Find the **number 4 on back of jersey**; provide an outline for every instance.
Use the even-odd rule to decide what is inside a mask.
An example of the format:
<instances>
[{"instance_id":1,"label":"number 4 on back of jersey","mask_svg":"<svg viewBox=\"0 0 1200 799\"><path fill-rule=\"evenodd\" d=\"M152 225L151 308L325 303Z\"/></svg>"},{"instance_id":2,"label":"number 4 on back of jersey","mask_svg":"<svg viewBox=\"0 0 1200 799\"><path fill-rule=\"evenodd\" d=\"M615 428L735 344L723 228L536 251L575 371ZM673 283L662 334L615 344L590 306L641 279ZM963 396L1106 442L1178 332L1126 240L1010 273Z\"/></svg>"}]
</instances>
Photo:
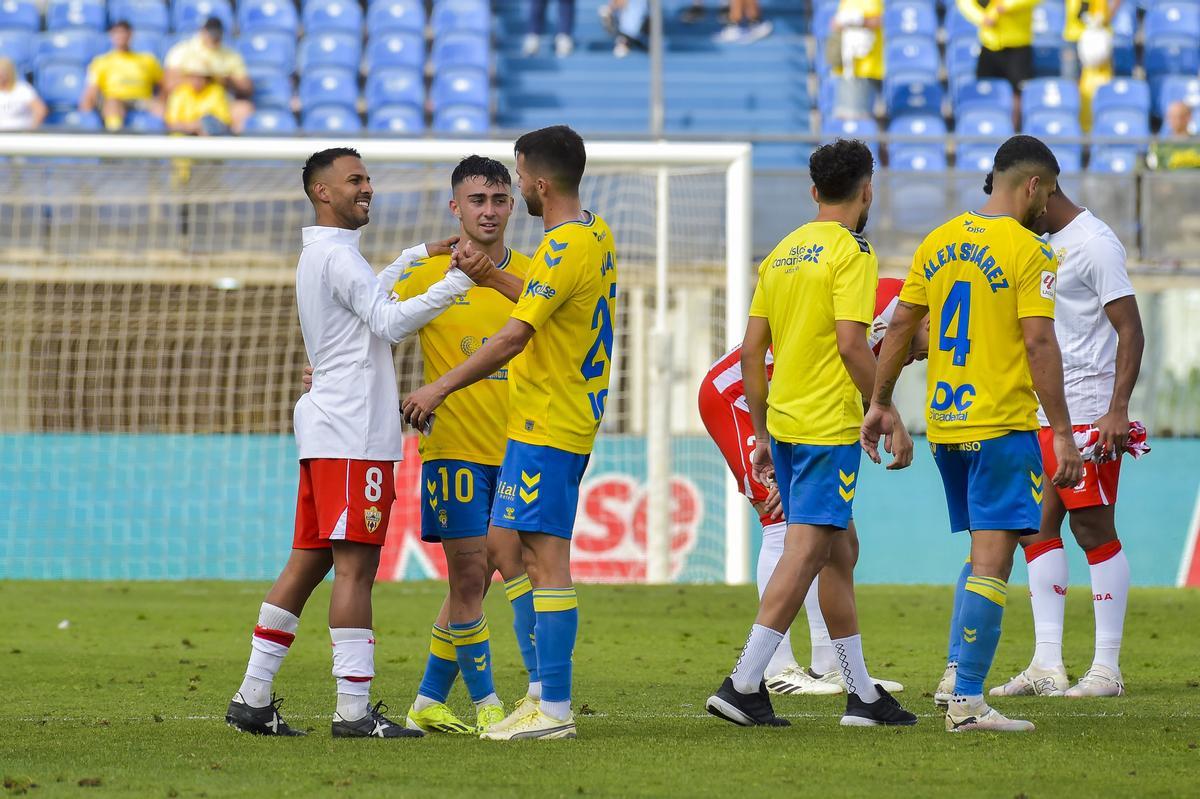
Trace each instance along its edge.
<instances>
[{"instance_id":1,"label":"number 4 on back of jersey","mask_svg":"<svg viewBox=\"0 0 1200 799\"><path fill-rule=\"evenodd\" d=\"M942 308L939 329L939 350L952 352L952 362L954 366L965 366L967 357L970 351L969 327L970 317L971 284L967 281L957 281L953 285ZM955 333L950 334L951 325Z\"/></svg>"}]
</instances>

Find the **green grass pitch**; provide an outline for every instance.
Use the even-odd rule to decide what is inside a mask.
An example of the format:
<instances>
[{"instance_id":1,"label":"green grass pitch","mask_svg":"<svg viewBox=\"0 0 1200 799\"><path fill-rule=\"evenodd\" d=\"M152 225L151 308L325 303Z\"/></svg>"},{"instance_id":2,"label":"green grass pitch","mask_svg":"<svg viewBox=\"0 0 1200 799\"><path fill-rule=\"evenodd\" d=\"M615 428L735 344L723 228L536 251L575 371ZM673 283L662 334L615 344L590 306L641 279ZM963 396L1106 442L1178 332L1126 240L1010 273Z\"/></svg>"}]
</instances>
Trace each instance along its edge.
<instances>
[{"instance_id":1,"label":"green grass pitch","mask_svg":"<svg viewBox=\"0 0 1200 799\"><path fill-rule=\"evenodd\" d=\"M332 741L328 733L334 693L324 615L328 586L315 595L277 685L289 722L312 731L307 738L274 740L236 734L222 722L225 705L241 679L254 617L266 586L246 583L102 583L4 582L0 584L0 670L5 695L0 717L0 771L7 796L418 796L423 797L828 796L1083 797L1200 795L1200 591L1137 590L1131 599L1123 667L1131 694L1114 700L1010 699L997 702L1002 711L1034 719L1039 729L1030 735L946 734L929 693L942 671L950 588L863 586L858 595L867 655L873 671L906 683L902 703L920 714L919 725L908 729L841 729L837 723L842 697L779 697L775 708L794 722L789 729L739 729L704 714L703 702L732 666L754 612L752 587L581 587L581 635L576 652L576 707L580 736L576 741L493 743L466 737L431 736L414 741ZM445 589L434 583L383 584L376 588L377 674L372 696L384 699L399 720L412 700L427 652L427 630ZM1027 592L1016 589L1010 597L1003 639L989 686L1023 668L1033 645ZM488 600L499 691L511 702L524 688L504 593L494 590ZM1068 670L1076 677L1090 661L1092 622L1086 587L1076 587L1069 595L1066 649ZM465 713L468 703L460 682L451 702ZM806 633L800 633L797 655L807 657Z\"/></svg>"}]
</instances>

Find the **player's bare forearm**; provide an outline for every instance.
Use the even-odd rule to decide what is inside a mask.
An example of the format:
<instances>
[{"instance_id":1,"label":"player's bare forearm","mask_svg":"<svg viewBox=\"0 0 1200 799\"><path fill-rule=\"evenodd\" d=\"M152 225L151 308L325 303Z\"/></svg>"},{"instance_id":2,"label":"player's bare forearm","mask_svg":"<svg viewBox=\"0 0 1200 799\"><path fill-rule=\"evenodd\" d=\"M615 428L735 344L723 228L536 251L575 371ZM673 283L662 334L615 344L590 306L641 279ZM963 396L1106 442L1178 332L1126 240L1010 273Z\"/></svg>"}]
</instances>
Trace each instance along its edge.
<instances>
[{"instance_id":1,"label":"player's bare forearm","mask_svg":"<svg viewBox=\"0 0 1200 799\"><path fill-rule=\"evenodd\" d=\"M1033 385L1051 427L1056 435L1071 436L1072 425L1065 398L1061 352L1054 331L1054 320L1047 317L1027 317L1020 320Z\"/></svg>"},{"instance_id":2,"label":"player's bare forearm","mask_svg":"<svg viewBox=\"0 0 1200 799\"><path fill-rule=\"evenodd\" d=\"M896 383L910 352L911 342L928 311L927 307L900 301L897 305L881 346L880 355L875 369L874 390L871 401L885 407L891 405L892 397Z\"/></svg>"},{"instance_id":3,"label":"player's bare forearm","mask_svg":"<svg viewBox=\"0 0 1200 799\"><path fill-rule=\"evenodd\" d=\"M837 347L842 361L862 397L868 399L872 396L875 376L875 360L867 341L867 324L855 321L837 320L835 324Z\"/></svg>"},{"instance_id":4,"label":"player's bare forearm","mask_svg":"<svg viewBox=\"0 0 1200 799\"><path fill-rule=\"evenodd\" d=\"M766 421L768 386L766 367L766 356L771 343L771 333L768 321L761 317L749 317L741 351L741 363L744 391L756 437L760 441L768 440Z\"/></svg>"},{"instance_id":5,"label":"player's bare forearm","mask_svg":"<svg viewBox=\"0 0 1200 799\"><path fill-rule=\"evenodd\" d=\"M494 269L483 285L496 291L514 303L518 302L524 286L524 281L515 275L500 269Z\"/></svg>"},{"instance_id":6,"label":"player's bare forearm","mask_svg":"<svg viewBox=\"0 0 1200 799\"><path fill-rule=\"evenodd\" d=\"M477 382L493 374L508 363L511 359L524 350L534 332L533 328L525 322L510 318L503 328L491 337L474 353L465 361L447 372L431 385L437 386L443 397Z\"/></svg>"},{"instance_id":7,"label":"player's bare forearm","mask_svg":"<svg viewBox=\"0 0 1200 799\"><path fill-rule=\"evenodd\" d=\"M1114 387L1109 409L1127 415L1131 396L1139 376L1145 341L1139 310L1135 297L1131 295L1110 302L1103 309L1118 335Z\"/></svg>"}]
</instances>

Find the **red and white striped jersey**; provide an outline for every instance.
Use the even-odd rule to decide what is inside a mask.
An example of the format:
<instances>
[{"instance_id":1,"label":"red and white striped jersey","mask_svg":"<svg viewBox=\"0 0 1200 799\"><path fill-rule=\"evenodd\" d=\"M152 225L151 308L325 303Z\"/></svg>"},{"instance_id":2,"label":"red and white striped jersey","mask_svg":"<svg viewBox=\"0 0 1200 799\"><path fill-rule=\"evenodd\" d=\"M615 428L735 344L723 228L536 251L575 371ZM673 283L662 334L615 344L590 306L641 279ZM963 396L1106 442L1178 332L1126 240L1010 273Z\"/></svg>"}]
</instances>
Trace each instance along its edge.
<instances>
[{"instance_id":1,"label":"red and white striped jersey","mask_svg":"<svg viewBox=\"0 0 1200 799\"><path fill-rule=\"evenodd\" d=\"M748 412L748 407L744 394L744 385L740 360L741 350L740 345L726 353L712 365L704 380L704 384L710 384L731 404ZM881 278L878 283L874 320L868 332L868 343L877 356L881 343L895 310L903 281L895 278ZM768 381L772 379L774 367L773 353L768 349L766 364Z\"/></svg>"}]
</instances>

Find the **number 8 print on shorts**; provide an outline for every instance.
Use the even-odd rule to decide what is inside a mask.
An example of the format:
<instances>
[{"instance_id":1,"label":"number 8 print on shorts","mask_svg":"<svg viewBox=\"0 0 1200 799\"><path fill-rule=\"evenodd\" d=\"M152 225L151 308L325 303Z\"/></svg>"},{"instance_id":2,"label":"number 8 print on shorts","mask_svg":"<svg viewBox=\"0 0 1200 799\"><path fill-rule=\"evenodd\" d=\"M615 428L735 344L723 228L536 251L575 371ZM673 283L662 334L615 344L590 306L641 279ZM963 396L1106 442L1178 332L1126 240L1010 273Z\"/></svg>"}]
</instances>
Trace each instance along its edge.
<instances>
[{"instance_id":1,"label":"number 8 print on shorts","mask_svg":"<svg viewBox=\"0 0 1200 799\"><path fill-rule=\"evenodd\" d=\"M394 462L339 459L308 459L300 461L300 483L298 493L294 547L304 549L328 548L331 541L343 540L382 546L385 540L391 509L395 499Z\"/></svg>"}]
</instances>

